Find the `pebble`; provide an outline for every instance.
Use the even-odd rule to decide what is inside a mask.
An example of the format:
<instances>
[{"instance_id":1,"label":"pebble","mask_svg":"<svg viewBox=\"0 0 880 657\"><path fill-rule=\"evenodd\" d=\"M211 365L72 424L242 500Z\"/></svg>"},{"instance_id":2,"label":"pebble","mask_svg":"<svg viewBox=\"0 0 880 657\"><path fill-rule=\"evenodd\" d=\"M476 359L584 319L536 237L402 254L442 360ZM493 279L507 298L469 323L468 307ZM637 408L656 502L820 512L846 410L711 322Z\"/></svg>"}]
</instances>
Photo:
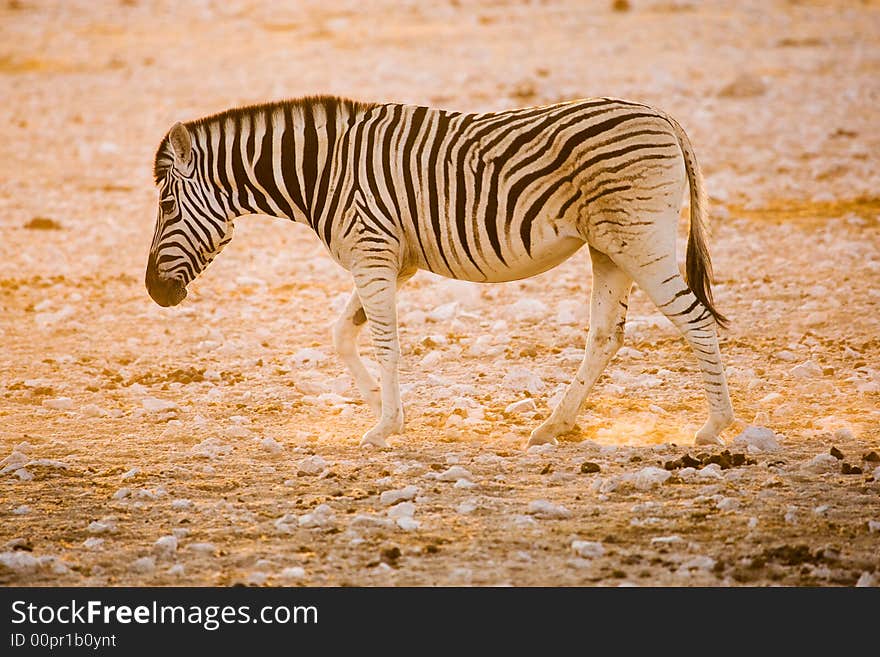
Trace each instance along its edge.
<instances>
[{"instance_id":1,"label":"pebble","mask_svg":"<svg viewBox=\"0 0 880 657\"><path fill-rule=\"evenodd\" d=\"M299 566L295 566L293 567L288 567L283 569L280 574L281 579L288 580L296 580L304 578L306 575L304 568Z\"/></svg>"},{"instance_id":2,"label":"pebble","mask_svg":"<svg viewBox=\"0 0 880 657\"><path fill-rule=\"evenodd\" d=\"M175 564L167 569L166 574L177 577L185 575L185 568L183 564Z\"/></svg>"},{"instance_id":3,"label":"pebble","mask_svg":"<svg viewBox=\"0 0 880 657\"><path fill-rule=\"evenodd\" d=\"M462 478L457 480L453 486L453 488L467 490L475 488L479 485L465 478Z\"/></svg>"},{"instance_id":4,"label":"pebble","mask_svg":"<svg viewBox=\"0 0 880 657\"><path fill-rule=\"evenodd\" d=\"M216 437L211 437L205 439L198 444L191 448L190 452L195 455L213 459L226 455L232 451L232 447L224 443Z\"/></svg>"},{"instance_id":5,"label":"pebble","mask_svg":"<svg viewBox=\"0 0 880 657\"><path fill-rule=\"evenodd\" d=\"M393 520L372 515L366 514L357 514L351 521L350 526L353 528L359 527L364 528L392 528L395 524Z\"/></svg>"},{"instance_id":6,"label":"pebble","mask_svg":"<svg viewBox=\"0 0 880 657\"><path fill-rule=\"evenodd\" d=\"M184 498L179 499L171 500L171 508L177 510L186 510L192 508L193 504L192 500Z\"/></svg>"},{"instance_id":7,"label":"pebble","mask_svg":"<svg viewBox=\"0 0 880 657\"><path fill-rule=\"evenodd\" d=\"M94 404L87 404L81 408L81 412L88 417L104 417L110 414L106 410Z\"/></svg>"},{"instance_id":8,"label":"pebble","mask_svg":"<svg viewBox=\"0 0 880 657\"><path fill-rule=\"evenodd\" d=\"M871 573L867 571L864 571L859 578L855 585L857 587L874 587L878 585L876 577Z\"/></svg>"},{"instance_id":9,"label":"pebble","mask_svg":"<svg viewBox=\"0 0 880 657\"><path fill-rule=\"evenodd\" d=\"M642 469L637 472L624 475L623 480L633 484L638 490L648 490L667 481L673 474L665 469L649 466Z\"/></svg>"},{"instance_id":10,"label":"pebble","mask_svg":"<svg viewBox=\"0 0 880 657\"><path fill-rule=\"evenodd\" d=\"M821 367L813 361L809 360L795 366L788 371L793 376L800 378L814 378L822 376L823 372Z\"/></svg>"},{"instance_id":11,"label":"pebble","mask_svg":"<svg viewBox=\"0 0 880 657\"><path fill-rule=\"evenodd\" d=\"M716 562L715 559L705 555L697 555L683 562L678 569L677 574L682 575L687 575L693 570L709 571L714 567Z\"/></svg>"},{"instance_id":12,"label":"pebble","mask_svg":"<svg viewBox=\"0 0 880 657\"><path fill-rule=\"evenodd\" d=\"M327 461L320 456L314 455L300 461L297 468L298 474L313 475L320 474L327 466Z\"/></svg>"},{"instance_id":13,"label":"pebble","mask_svg":"<svg viewBox=\"0 0 880 657\"><path fill-rule=\"evenodd\" d=\"M190 551L202 554L212 554L216 551L216 547L213 543L209 542L197 542L187 545L186 549Z\"/></svg>"},{"instance_id":14,"label":"pebble","mask_svg":"<svg viewBox=\"0 0 880 657\"><path fill-rule=\"evenodd\" d=\"M733 444L739 446L769 452L781 449L775 433L771 429L761 426L749 425L741 433L734 438Z\"/></svg>"},{"instance_id":15,"label":"pebble","mask_svg":"<svg viewBox=\"0 0 880 657\"><path fill-rule=\"evenodd\" d=\"M835 439L841 441L854 440L855 438L854 434L848 427L843 427L836 430L833 435Z\"/></svg>"},{"instance_id":16,"label":"pebble","mask_svg":"<svg viewBox=\"0 0 880 657\"><path fill-rule=\"evenodd\" d=\"M99 521L91 521L86 529L89 533L96 534L107 533L113 531L113 527L112 524Z\"/></svg>"},{"instance_id":17,"label":"pebble","mask_svg":"<svg viewBox=\"0 0 880 657\"><path fill-rule=\"evenodd\" d=\"M173 535L167 535L161 537L155 542L154 547L155 552L161 557L168 558L176 552L178 548L178 538Z\"/></svg>"},{"instance_id":18,"label":"pebble","mask_svg":"<svg viewBox=\"0 0 880 657\"><path fill-rule=\"evenodd\" d=\"M124 499L130 495L132 491L131 488L123 487L114 492L112 499L116 500L120 500Z\"/></svg>"},{"instance_id":19,"label":"pebble","mask_svg":"<svg viewBox=\"0 0 880 657\"><path fill-rule=\"evenodd\" d=\"M326 527L332 525L335 521L335 516L330 506L326 504L320 504L311 512L303 515L298 518L298 526L307 528Z\"/></svg>"},{"instance_id":20,"label":"pebble","mask_svg":"<svg viewBox=\"0 0 880 657\"><path fill-rule=\"evenodd\" d=\"M456 506L456 512L461 515L466 515L471 513L475 511L479 506L476 500L472 499L461 502Z\"/></svg>"},{"instance_id":21,"label":"pebble","mask_svg":"<svg viewBox=\"0 0 880 657\"><path fill-rule=\"evenodd\" d=\"M527 297L524 297L517 300L515 303L508 307L508 311L513 314L516 319L526 321L537 321L546 319L548 312L547 306L540 300Z\"/></svg>"},{"instance_id":22,"label":"pebble","mask_svg":"<svg viewBox=\"0 0 880 657\"><path fill-rule=\"evenodd\" d=\"M759 77L746 72L739 74L736 78L719 90L718 96L724 98L736 98L738 99L755 97L763 95L768 90L766 85Z\"/></svg>"},{"instance_id":23,"label":"pebble","mask_svg":"<svg viewBox=\"0 0 880 657\"><path fill-rule=\"evenodd\" d=\"M12 510L13 515L25 515L29 514L32 510L31 506L25 505L20 505Z\"/></svg>"},{"instance_id":24,"label":"pebble","mask_svg":"<svg viewBox=\"0 0 880 657\"><path fill-rule=\"evenodd\" d=\"M837 471L840 467L837 458L827 453L815 455L810 461L803 465L803 469L813 473L820 474Z\"/></svg>"},{"instance_id":25,"label":"pebble","mask_svg":"<svg viewBox=\"0 0 880 657\"><path fill-rule=\"evenodd\" d=\"M147 556L134 560L130 566L130 571L140 574L150 574L154 572L156 568L155 557Z\"/></svg>"},{"instance_id":26,"label":"pebble","mask_svg":"<svg viewBox=\"0 0 880 657\"><path fill-rule=\"evenodd\" d=\"M711 463L697 470L696 475L698 478L707 479L719 479L723 478L720 465L715 463Z\"/></svg>"},{"instance_id":27,"label":"pebble","mask_svg":"<svg viewBox=\"0 0 880 657\"><path fill-rule=\"evenodd\" d=\"M380 496L380 503L385 506L393 505L402 501L414 499L418 494L420 489L414 485L409 485L401 489L384 491Z\"/></svg>"},{"instance_id":28,"label":"pebble","mask_svg":"<svg viewBox=\"0 0 880 657\"><path fill-rule=\"evenodd\" d=\"M415 505L411 502L402 502L388 509L387 514L390 518L396 519L404 517L412 517L415 511Z\"/></svg>"},{"instance_id":29,"label":"pebble","mask_svg":"<svg viewBox=\"0 0 880 657\"><path fill-rule=\"evenodd\" d=\"M436 479L440 481L453 482L457 482L462 479L467 480L473 480L473 474L462 466L454 465L436 476Z\"/></svg>"},{"instance_id":30,"label":"pebble","mask_svg":"<svg viewBox=\"0 0 880 657\"><path fill-rule=\"evenodd\" d=\"M55 410L70 410L73 408L74 404L73 400L68 397L57 397L59 398L46 399L41 402L43 407Z\"/></svg>"},{"instance_id":31,"label":"pebble","mask_svg":"<svg viewBox=\"0 0 880 657\"><path fill-rule=\"evenodd\" d=\"M578 540L574 540L571 544L571 549L579 556L583 558L593 558L603 556L605 552L603 545L599 542Z\"/></svg>"},{"instance_id":32,"label":"pebble","mask_svg":"<svg viewBox=\"0 0 880 657\"><path fill-rule=\"evenodd\" d=\"M670 535L666 536L653 537L651 540L651 545L667 545L683 543L685 542L683 538L678 535Z\"/></svg>"},{"instance_id":33,"label":"pebble","mask_svg":"<svg viewBox=\"0 0 880 657\"><path fill-rule=\"evenodd\" d=\"M27 552L19 551L13 551L9 552L4 552L0 553L0 566L3 566L19 575L26 575L35 572L40 564L39 560Z\"/></svg>"},{"instance_id":34,"label":"pebble","mask_svg":"<svg viewBox=\"0 0 880 657\"><path fill-rule=\"evenodd\" d=\"M260 442L260 446L271 454L276 456L281 455L284 449L282 445L272 437L264 437Z\"/></svg>"},{"instance_id":35,"label":"pebble","mask_svg":"<svg viewBox=\"0 0 880 657\"><path fill-rule=\"evenodd\" d=\"M396 523L399 528L405 531L412 531L419 528L420 522L408 516L404 516L396 519Z\"/></svg>"},{"instance_id":36,"label":"pebble","mask_svg":"<svg viewBox=\"0 0 880 657\"><path fill-rule=\"evenodd\" d=\"M556 505L546 500L533 500L528 507L528 513L540 518L566 518L571 516L571 512L565 507L561 505Z\"/></svg>"},{"instance_id":37,"label":"pebble","mask_svg":"<svg viewBox=\"0 0 880 657\"><path fill-rule=\"evenodd\" d=\"M150 396L142 398L141 403L144 409L149 413L157 414L170 412L178 410L178 405L174 402L160 399Z\"/></svg>"},{"instance_id":38,"label":"pebble","mask_svg":"<svg viewBox=\"0 0 880 657\"><path fill-rule=\"evenodd\" d=\"M880 521L870 520L868 522L868 526L869 532L874 533L880 533Z\"/></svg>"},{"instance_id":39,"label":"pebble","mask_svg":"<svg viewBox=\"0 0 880 657\"><path fill-rule=\"evenodd\" d=\"M738 510L741 504L739 499L734 498L730 497L724 497L715 504L717 508L722 511L734 511Z\"/></svg>"},{"instance_id":40,"label":"pebble","mask_svg":"<svg viewBox=\"0 0 880 657\"><path fill-rule=\"evenodd\" d=\"M518 393L527 392L535 396L545 389L544 381L536 374L527 368L520 366L514 366L509 369L502 380L501 385L504 389Z\"/></svg>"},{"instance_id":41,"label":"pebble","mask_svg":"<svg viewBox=\"0 0 880 657\"><path fill-rule=\"evenodd\" d=\"M84 547L89 550L96 550L101 549L106 539L94 537L90 537L83 542Z\"/></svg>"}]
</instances>

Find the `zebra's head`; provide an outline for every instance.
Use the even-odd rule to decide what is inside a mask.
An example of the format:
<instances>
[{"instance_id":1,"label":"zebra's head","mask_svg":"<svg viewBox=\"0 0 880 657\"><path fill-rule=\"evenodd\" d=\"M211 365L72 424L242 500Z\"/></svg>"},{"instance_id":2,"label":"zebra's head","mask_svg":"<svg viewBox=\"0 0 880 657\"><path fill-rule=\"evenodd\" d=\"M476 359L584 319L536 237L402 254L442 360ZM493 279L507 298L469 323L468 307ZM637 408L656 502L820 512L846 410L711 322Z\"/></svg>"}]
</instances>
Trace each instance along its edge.
<instances>
[{"instance_id":1,"label":"zebra's head","mask_svg":"<svg viewBox=\"0 0 880 657\"><path fill-rule=\"evenodd\" d=\"M217 198L216 191L204 183L199 163L204 160L205 155L185 125L177 122L163 140L156 155L154 174L159 193L159 208L145 275L145 285L152 299L162 307L178 305L187 295L186 286L204 270L233 237L233 217L227 216Z\"/></svg>"}]
</instances>

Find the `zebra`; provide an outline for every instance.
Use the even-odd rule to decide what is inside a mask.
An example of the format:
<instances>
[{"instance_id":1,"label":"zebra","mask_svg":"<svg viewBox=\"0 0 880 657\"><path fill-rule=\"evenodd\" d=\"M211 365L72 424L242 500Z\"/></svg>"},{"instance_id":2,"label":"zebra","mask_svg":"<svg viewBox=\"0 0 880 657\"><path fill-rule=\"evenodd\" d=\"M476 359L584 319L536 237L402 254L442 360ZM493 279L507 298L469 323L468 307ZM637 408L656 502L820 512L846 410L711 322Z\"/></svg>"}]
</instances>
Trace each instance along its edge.
<instances>
[{"instance_id":1,"label":"zebra","mask_svg":"<svg viewBox=\"0 0 880 657\"><path fill-rule=\"evenodd\" d=\"M150 296L161 306L175 306L185 298L188 286L232 240L235 218L248 214L263 214L309 224L334 260L351 274L355 286L332 330L334 347L378 421L362 437L361 444L385 449L389 436L403 432L404 414L399 391L399 343L395 294L419 269L461 280L489 283L518 280L548 271L587 244L592 267L589 329L583 359L574 378L549 416L530 433L528 446L555 442L572 428L587 395L622 344L630 289L635 282L686 339L700 367L710 415L695 436L695 444L723 444L719 435L734 419L716 329L728 321L713 304L712 269L703 223L706 201L702 177L691 143L679 123L664 112L641 103L604 97L487 113L465 113L397 103L367 103L330 96L316 96L236 108L185 123L176 123L161 141L153 166L160 204L144 279ZM686 185L690 195L690 223L684 276L676 261L676 230ZM356 336L368 322L381 382L369 373L359 355Z\"/></svg>"}]
</instances>

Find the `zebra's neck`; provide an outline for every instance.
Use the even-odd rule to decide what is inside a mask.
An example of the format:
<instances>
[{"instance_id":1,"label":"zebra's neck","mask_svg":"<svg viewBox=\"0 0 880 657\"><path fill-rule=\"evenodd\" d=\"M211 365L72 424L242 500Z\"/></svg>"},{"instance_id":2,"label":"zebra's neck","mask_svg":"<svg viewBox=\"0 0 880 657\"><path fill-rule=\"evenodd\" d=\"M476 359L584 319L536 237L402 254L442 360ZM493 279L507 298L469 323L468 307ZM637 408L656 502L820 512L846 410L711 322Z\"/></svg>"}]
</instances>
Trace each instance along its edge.
<instances>
[{"instance_id":1,"label":"zebra's neck","mask_svg":"<svg viewBox=\"0 0 880 657\"><path fill-rule=\"evenodd\" d=\"M344 134L371 106L332 97L318 97L242 108L201 120L190 126L200 147L194 149L200 160L197 164L207 187L229 218L250 214L263 214L307 223L317 230L331 205L338 201L340 165L345 153L340 152Z\"/></svg>"}]
</instances>

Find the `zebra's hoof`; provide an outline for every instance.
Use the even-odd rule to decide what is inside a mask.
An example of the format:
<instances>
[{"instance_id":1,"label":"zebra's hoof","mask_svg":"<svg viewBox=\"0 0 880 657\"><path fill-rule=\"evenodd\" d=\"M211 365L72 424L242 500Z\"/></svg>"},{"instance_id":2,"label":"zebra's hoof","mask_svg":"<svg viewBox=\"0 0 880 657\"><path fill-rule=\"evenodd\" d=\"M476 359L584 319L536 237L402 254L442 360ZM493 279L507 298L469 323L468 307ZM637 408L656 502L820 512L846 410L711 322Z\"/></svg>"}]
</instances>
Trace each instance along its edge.
<instances>
[{"instance_id":1,"label":"zebra's hoof","mask_svg":"<svg viewBox=\"0 0 880 657\"><path fill-rule=\"evenodd\" d=\"M697 445L725 445L718 435L702 435L698 432L695 437L694 444Z\"/></svg>"},{"instance_id":2,"label":"zebra's hoof","mask_svg":"<svg viewBox=\"0 0 880 657\"><path fill-rule=\"evenodd\" d=\"M389 447L384 437L377 435L371 435L369 432L363 436L360 442L360 447L370 447L380 449L388 449Z\"/></svg>"},{"instance_id":3,"label":"zebra's hoof","mask_svg":"<svg viewBox=\"0 0 880 657\"><path fill-rule=\"evenodd\" d=\"M555 431L542 425L533 430L526 445L527 448L532 446L546 444L550 444L554 445L558 444Z\"/></svg>"}]
</instances>

